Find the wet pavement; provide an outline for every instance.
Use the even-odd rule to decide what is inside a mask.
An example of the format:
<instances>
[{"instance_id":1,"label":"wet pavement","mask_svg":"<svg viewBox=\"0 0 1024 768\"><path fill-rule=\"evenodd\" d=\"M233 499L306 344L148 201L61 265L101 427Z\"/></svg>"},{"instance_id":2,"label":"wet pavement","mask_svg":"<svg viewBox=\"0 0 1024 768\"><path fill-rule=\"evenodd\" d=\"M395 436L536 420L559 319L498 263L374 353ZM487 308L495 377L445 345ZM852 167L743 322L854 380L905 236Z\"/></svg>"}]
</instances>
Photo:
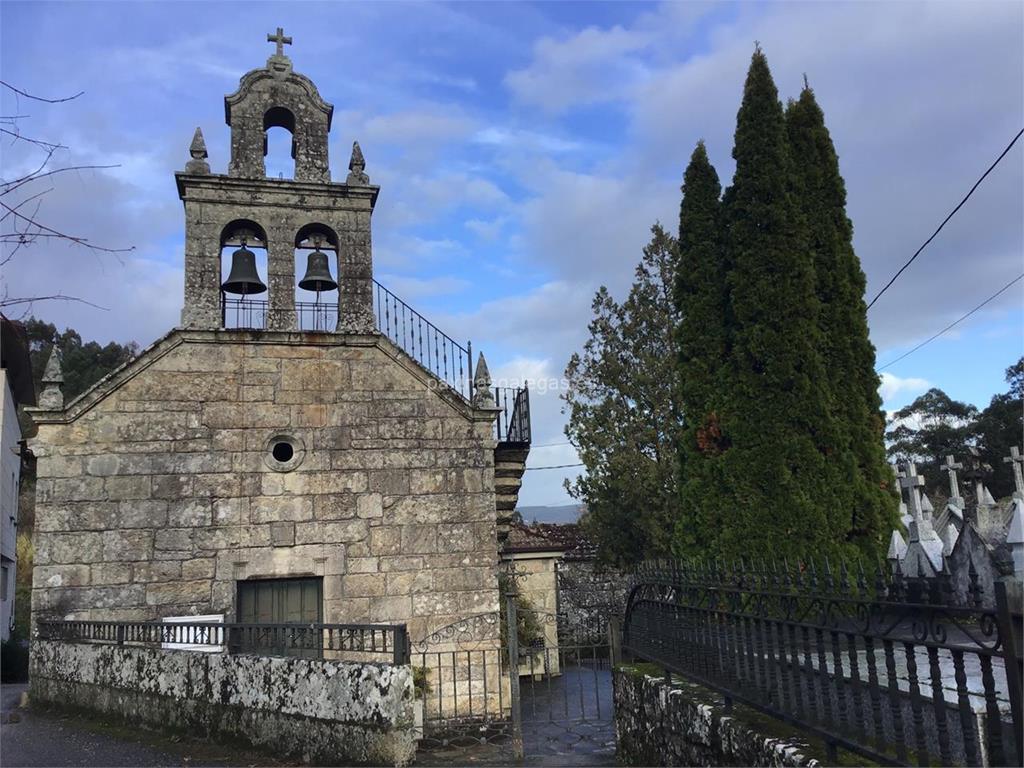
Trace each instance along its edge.
<instances>
[{"instance_id":1,"label":"wet pavement","mask_svg":"<svg viewBox=\"0 0 1024 768\"><path fill-rule=\"evenodd\" d=\"M524 748L529 764L559 766L615 766L615 739L612 712L612 677L608 666L564 666L561 675L546 677L540 680L520 679L520 690Z\"/></svg>"},{"instance_id":2,"label":"wet pavement","mask_svg":"<svg viewBox=\"0 0 1024 768\"><path fill-rule=\"evenodd\" d=\"M299 765L203 739L179 738L144 729L126 727L78 715L26 709L19 706L25 685L3 685L0 695L3 716L0 728L0 768L59 766L140 766L149 767L238 766L278 766ZM615 766L615 746L611 698L611 675L608 669L568 666L560 674L538 681L522 678L521 691L525 760L514 761L509 743L455 747L418 753L416 764L427 766L455 765L594 766Z\"/></svg>"},{"instance_id":3,"label":"wet pavement","mask_svg":"<svg viewBox=\"0 0 1024 768\"><path fill-rule=\"evenodd\" d=\"M0 690L2 721L0 728L0 764L3 768L57 766L142 766L146 767L239 766L277 766L294 765L262 755L232 748L206 740L170 737L150 731L111 725L103 721L72 715L37 711L19 707L21 696L28 686L4 684Z\"/></svg>"}]
</instances>

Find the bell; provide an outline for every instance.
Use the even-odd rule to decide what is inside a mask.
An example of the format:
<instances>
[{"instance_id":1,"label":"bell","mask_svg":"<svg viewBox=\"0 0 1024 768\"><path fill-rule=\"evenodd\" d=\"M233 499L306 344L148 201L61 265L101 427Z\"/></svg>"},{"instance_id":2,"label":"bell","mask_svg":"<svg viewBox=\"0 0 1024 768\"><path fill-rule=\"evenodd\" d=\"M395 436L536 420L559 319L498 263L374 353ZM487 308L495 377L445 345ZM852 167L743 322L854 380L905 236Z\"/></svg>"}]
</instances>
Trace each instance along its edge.
<instances>
[{"instance_id":1,"label":"bell","mask_svg":"<svg viewBox=\"0 0 1024 768\"><path fill-rule=\"evenodd\" d=\"M301 289L318 292L334 290L339 286L330 274L327 254L316 250L308 255L306 275L299 281L298 285Z\"/></svg>"},{"instance_id":2,"label":"bell","mask_svg":"<svg viewBox=\"0 0 1024 768\"><path fill-rule=\"evenodd\" d=\"M261 281L256 268L255 259L255 254L244 246L232 253L232 266L228 277L221 287L223 291L234 294L249 295L258 294L267 290L267 286Z\"/></svg>"}]
</instances>

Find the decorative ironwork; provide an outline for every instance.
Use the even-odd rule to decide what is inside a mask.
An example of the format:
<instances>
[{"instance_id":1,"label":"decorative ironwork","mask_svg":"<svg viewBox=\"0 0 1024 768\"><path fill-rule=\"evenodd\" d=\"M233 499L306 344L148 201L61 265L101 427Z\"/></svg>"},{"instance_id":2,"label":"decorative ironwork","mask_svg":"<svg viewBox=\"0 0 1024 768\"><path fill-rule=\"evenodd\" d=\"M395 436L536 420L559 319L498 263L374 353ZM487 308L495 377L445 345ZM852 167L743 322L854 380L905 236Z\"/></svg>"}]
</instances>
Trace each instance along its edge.
<instances>
[{"instance_id":1,"label":"decorative ironwork","mask_svg":"<svg viewBox=\"0 0 1024 768\"><path fill-rule=\"evenodd\" d=\"M269 303L265 300L256 300L245 298L231 298L222 292L222 327L228 329L261 330L267 328L267 322Z\"/></svg>"},{"instance_id":2,"label":"decorative ironwork","mask_svg":"<svg viewBox=\"0 0 1024 768\"><path fill-rule=\"evenodd\" d=\"M295 302L296 325L298 330L310 332L319 332L332 333L336 331L338 316L338 308L337 303Z\"/></svg>"},{"instance_id":3,"label":"decorative ironwork","mask_svg":"<svg viewBox=\"0 0 1024 768\"><path fill-rule=\"evenodd\" d=\"M112 643L123 645L184 647L206 647L211 650L225 650L230 653L247 653L288 656L305 651L342 659L351 654L358 660L386 660L396 664L410 664L410 649L405 625L311 624L276 623L272 624L184 622L39 621L37 625L37 637L42 640L69 642Z\"/></svg>"},{"instance_id":4,"label":"decorative ironwork","mask_svg":"<svg viewBox=\"0 0 1024 768\"><path fill-rule=\"evenodd\" d=\"M440 380L468 401L472 396L472 347L470 342L464 347L444 333L378 282L374 280L374 307L378 330L386 336L407 354Z\"/></svg>"},{"instance_id":5,"label":"decorative ironwork","mask_svg":"<svg viewBox=\"0 0 1024 768\"><path fill-rule=\"evenodd\" d=\"M500 410L495 423L495 433L498 443L527 446L531 443L531 433L529 392L527 387L495 387L494 392L495 401Z\"/></svg>"},{"instance_id":6,"label":"decorative ironwork","mask_svg":"<svg viewBox=\"0 0 1024 768\"><path fill-rule=\"evenodd\" d=\"M940 578L930 585L910 584L899 574L880 571L870 585L861 568L854 575L844 564L835 572L826 561L820 570L811 562L794 569L772 565L664 562L641 565L628 600L623 630L623 649L724 694L728 705L735 700L798 726L824 740L834 756L837 746L882 764L982 764L978 744L984 744L989 764L1004 765L1012 755L1021 765L1021 613L1009 607L1005 584L996 582L996 610L954 607L944 602L947 595Z\"/></svg>"}]
</instances>

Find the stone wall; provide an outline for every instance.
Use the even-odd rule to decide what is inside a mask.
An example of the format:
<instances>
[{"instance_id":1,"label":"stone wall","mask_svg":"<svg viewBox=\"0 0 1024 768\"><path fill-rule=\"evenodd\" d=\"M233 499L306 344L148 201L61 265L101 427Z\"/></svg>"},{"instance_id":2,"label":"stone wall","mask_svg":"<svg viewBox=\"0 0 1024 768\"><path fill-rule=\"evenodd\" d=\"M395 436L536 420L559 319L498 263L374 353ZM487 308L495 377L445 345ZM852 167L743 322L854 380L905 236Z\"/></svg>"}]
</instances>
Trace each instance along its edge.
<instances>
[{"instance_id":1,"label":"stone wall","mask_svg":"<svg viewBox=\"0 0 1024 768\"><path fill-rule=\"evenodd\" d=\"M270 577L322 576L325 622L406 623L413 641L468 615L498 610L493 458L492 413L476 410L448 391L381 335L179 330L169 334L62 411L35 412L39 435L32 441L38 470L33 608L37 617L107 620L155 620L174 615L219 614L235 617L237 581ZM272 439L284 435L294 440L296 457L283 468L270 457Z\"/></svg>"},{"instance_id":2,"label":"stone wall","mask_svg":"<svg viewBox=\"0 0 1024 768\"><path fill-rule=\"evenodd\" d=\"M809 756L808 744L782 726L741 707L730 715L726 715L721 697L705 688L684 682L666 683L664 678L648 676L642 668L618 667L613 672L613 691L618 762L624 765L669 766L715 765L720 766L818 766L820 761Z\"/></svg>"},{"instance_id":3,"label":"stone wall","mask_svg":"<svg viewBox=\"0 0 1024 768\"><path fill-rule=\"evenodd\" d=\"M34 705L86 710L126 722L223 739L236 739L278 754L324 764L361 764L406 765L415 756L413 686L410 666L203 653L134 647L35 640L32 648L30 702Z\"/></svg>"}]
</instances>

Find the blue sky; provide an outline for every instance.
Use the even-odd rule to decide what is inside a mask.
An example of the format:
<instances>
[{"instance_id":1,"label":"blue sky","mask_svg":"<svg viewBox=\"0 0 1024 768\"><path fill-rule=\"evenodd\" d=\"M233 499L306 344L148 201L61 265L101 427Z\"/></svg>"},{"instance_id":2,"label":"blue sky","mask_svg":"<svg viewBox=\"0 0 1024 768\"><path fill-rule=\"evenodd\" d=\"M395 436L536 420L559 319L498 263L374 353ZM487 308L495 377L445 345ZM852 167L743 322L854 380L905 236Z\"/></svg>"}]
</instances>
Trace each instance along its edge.
<instances>
[{"instance_id":1,"label":"blue sky","mask_svg":"<svg viewBox=\"0 0 1024 768\"><path fill-rule=\"evenodd\" d=\"M732 132L753 42L761 41L783 98L798 96L804 72L817 92L840 155L857 245L872 296L946 215L1024 123L1024 7L1019 3L546 3L542 4L98 3L1 3L0 62L4 81L41 96L85 95L64 105L42 105L3 94L3 115L22 114L21 131L69 146L57 162L119 165L57 178L41 209L48 223L109 246L135 246L121 258L46 243L21 252L3 271L4 290L14 297L62 291L107 307L106 311L69 303L38 304L35 313L99 340L151 342L176 324L182 297L182 215L172 174L184 166L193 130L202 126L214 172L225 172L229 153L222 97L274 50L264 37L280 25L295 41L286 52L335 108L330 157L335 180L344 179L351 141L360 140L372 181L382 186L374 221L375 277L457 339L472 339L498 377L557 378L585 335L591 297L601 283L622 297L654 220L676 229L681 173L697 139L703 138L724 183L732 176ZM871 311L869 319L881 366L928 337L1024 271L1024 148L1017 146L926 251ZM1024 352L1021 283L963 325L885 372L885 407L896 409L932 385L981 406L1003 387L1003 370ZM561 482L571 471L531 471L523 484L522 504L567 503ZM535 443L563 442L558 393L534 391ZM22 147L3 143L3 178L12 178L33 159ZM570 446L532 450L531 467L575 462ZM272 135L269 167L280 168L287 143Z\"/></svg>"}]
</instances>

